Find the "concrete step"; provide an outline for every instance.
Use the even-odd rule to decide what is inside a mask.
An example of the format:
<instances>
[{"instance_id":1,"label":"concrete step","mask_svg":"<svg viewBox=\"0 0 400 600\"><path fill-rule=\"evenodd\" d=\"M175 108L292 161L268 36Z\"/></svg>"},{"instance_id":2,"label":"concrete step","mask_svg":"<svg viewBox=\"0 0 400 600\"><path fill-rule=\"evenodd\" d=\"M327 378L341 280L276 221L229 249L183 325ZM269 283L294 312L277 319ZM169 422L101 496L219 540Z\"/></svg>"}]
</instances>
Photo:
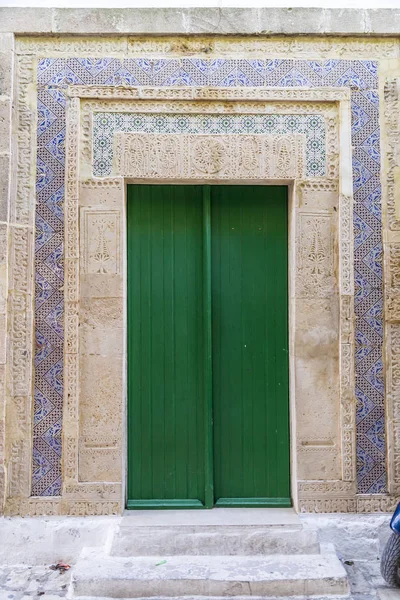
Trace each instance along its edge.
<instances>
[{"instance_id":1,"label":"concrete step","mask_svg":"<svg viewBox=\"0 0 400 600\"><path fill-rule=\"evenodd\" d=\"M251 526L296 527L301 529L302 525L298 514L291 508L247 508L216 508L204 510L132 510L126 511L121 521L121 526L182 526L186 525L199 526Z\"/></svg>"},{"instance_id":2,"label":"concrete step","mask_svg":"<svg viewBox=\"0 0 400 600\"><path fill-rule=\"evenodd\" d=\"M310 597L288 596L281 597L261 596L252 596L251 600L310 600ZM352 597L345 595L334 596L330 595L318 596L313 595L311 600L352 600ZM237 596L233 597L225 596L212 597L208 596L209 600L249 600L249 597ZM89 596L74 596L72 600L111 600L107 597ZM153 596L151 597L147 597L135 598L135 600L171 600L171 597L161 596ZM194 596L174 596L174 600L203 600L202 596ZM399 600L399 596L395 598L394 596L389 600ZM129 600L127 599L121 598L118 600ZM356 600L355 596L353 600Z\"/></svg>"},{"instance_id":3,"label":"concrete step","mask_svg":"<svg viewBox=\"0 0 400 600\"><path fill-rule=\"evenodd\" d=\"M73 591L75 596L99 596L113 598L130 598L185 597L196 596L210 598L225 597L251 599L255 597L316 596L342 595L349 594L346 572L334 553L311 555L227 556L158 556L138 558L134 557L126 558L106 556L99 556L97 551L86 551L75 566L73 576Z\"/></svg>"},{"instance_id":4,"label":"concrete step","mask_svg":"<svg viewBox=\"0 0 400 600\"><path fill-rule=\"evenodd\" d=\"M203 526L145 527L122 527L116 532L111 549L111 556L146 556L163 555L167 556L182 555L247 555L288 554L319 554L319 546L317 532L311 529L305 529L251 526Z\"/></svg>"},{"instance_id":5,"label":"concrete step","mask_svg":"<svg viewBox=\"0 0 400 600\"><path fill-rule=\"evenodd\" d=\"M181 511L132 511L123 518L113 540L111 551L112 556L199 555L307 554L319 554L319 549L317 531L311 528L303 529L298 516L292 509L214 509L206 511L187 510Z\"/></svg>"}]
</instances>

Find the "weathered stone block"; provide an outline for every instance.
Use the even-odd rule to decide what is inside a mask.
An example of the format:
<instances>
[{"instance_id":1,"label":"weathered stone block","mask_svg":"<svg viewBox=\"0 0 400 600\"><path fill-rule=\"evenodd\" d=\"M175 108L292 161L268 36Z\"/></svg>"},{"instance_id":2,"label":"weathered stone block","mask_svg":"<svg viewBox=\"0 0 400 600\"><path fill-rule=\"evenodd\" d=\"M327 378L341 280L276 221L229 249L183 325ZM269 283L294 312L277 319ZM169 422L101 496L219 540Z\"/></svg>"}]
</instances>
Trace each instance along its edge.
<instances>
[{"instance_id":1,"label":"weathered stone block","mask_svg":"<svg viewBox=\"0 0 400 600\"><path fill-rule=\"evenodd\" d=\"M122 473L122 460L121 445L123 425L122 420L123 393L122 391L123 361L120 357L106 357L95 355L80 355L80 402L79 411L80 415L79 424L79 481L121 481Z\"/></svg>"},{"instance_id":2,"label":"weathered stone block","mask_svg":"<svg viewBox=\"0 0 400 600\"><path fill-rule=\"evenodd\" d=\"M12 88L12 60L13 56L11 52L0 52L0 95L5 95L10 96Z\"/></svg>"},{"instance_id":3,"label":"weathered stone block","mask_svg":"<svg viewBox=\"0 0 400 600\"><path fill-rule=\"evenodd\" d=\"M90 297L88 298L117 297L122 297L123 293L123 278L119 275L103 274L105 275L93 274L88 274L84 275L81 275L80 284L81 298Z\"/></svg>"},{"instance_id":4,"label":"weathered stone block","mask_svg":"<svg viewBox=\"0 0 400 600\"><path fill-rule=\"evenodd\" d=\"M10 143L11 121L11 101L6 98L0 98L0 153L10 153Z\"/></svg>"},{"instance_id":5,"label":"weathered stone block","mask_svg":"<svg viewBox=\"0 0 400 600\"><path fill-rule=\"evenodd\" d=\"M12 32L16 34L27 33L50 33L52 30L52 10L47 8L41 8L37 7L33 8L25 8L13 7L12 9L3 7L4 8L0 8L0 33L7 32Z\"/></svg>"},{"instance_id":6,"label":"weathered stone block","mask_svg":"<svg viewBox=\"0 0 400 600\"><path fill-rule=\"evenodd\" d=\"M144 8L134 10L125 8L115 9L111 12L107 9L102 8L88 9L80 9L56 8L54 12L54 30L58 33L112 33L149 33L161 30L165 34L178 32L185 33L186 29L184 25L183 13L182 9Z\"/></svg>"},{"instance_id":7,"label":"weathered stone block","mask_svg":"<svg viewBox=\"0 0 400 600\"><path fill-rule=\"evenodd\" d=\"M8 246L8 226L5 224L0 224L0 314L4 314L6 312L7 292L8 281L7 280L7 268Z\"/></svg>"},{"instance_id":8,"label":"weathered stone block","mask_svg":"<svg viewBox=\"0 0 400 600\"><path fill-rule=\"evenodd\" d=\"M340 444L340 401L339 358L339 327L338 298L333 297L329 299L296 300L297 325L295 336L295 392L299 462L298 466L300 479L341 479Z\"/></svg>"},{"instance_id":9,"label":"weathered stone block","mask_svg":"<svg viewBox=\"0 0 400 600\"><path fill-rule=\"evenodd\" d=\"M0 364L5 364L6 360L6 348L7 338L6 333L7 335L6 326L6 314L0 314Z\"/></svg>"},{"instance_id":10,"label":"weathered stone block","mask_svg":"<svg viewBox=\"0 0 400 600\"><path fill-rule=\"evenodd\" d=\"M187 9L184 22L186 26L187 33L205 33L211 30L216 34L239 33L239 31L244 34L260 33L262 29L262 24L259 10L246 8L225 8L198 7Z\"/></svg>"},{"instance_id":11,"label":"weathered stone block","mask_svg":"<svg viewBox=\"0 0 400 600\"><path fill-rule=\"evenodd\" d=\"M366 33L382 34L385 35L389 27L391 31L400 31L400 10L397 8L382 8L379 10L375 10L365 11Z\"/></svg>"},{"instance_id":12,"label":"weathered stone block","mask_svg":"<svg viewBox=\"0 0 400 600\"><path fill-rule=\"evenodd\" d=\"M0 52L10 52L14 50L14 34L12 33L0 33ZM2 10L1 8L0 11Z\"/></svg>"},{"instance_id":13,"label":"weathered stone block","mask_svg":"<svg viewBox=\"0 0 400 600\"><path fill-rule=\"evenodd\" d=\"M81 354L95 354L105 356L119 356L123 354L124 346L123 311L123 302L121 298L95 298L91 299L83 299L80 312L80 348Z\"/></svg>"},{"instance_id":14,"label":"weathered stone block","mask_svg":"<svg viewBox=\"0 0 400 600\"><path fill-rule=\"evenodd\" d=\"M103 180L99 183L93 180L80 183L79 201L81 206L122 207L123 199L123 195L122 191L123 187L123 179L116 179Z\"/></svg>"},{"instance_id":15,"label":"weathered stone block","mask_svg":"<svg viewBox=\"0 0 400 600\"><path fill-rule=\"evenodd\" d=\"M7 221L8 214L9 194L10 168L10 157L7 153L3 155L0 155L0 221Z\"/></svg>"}]
</instances>

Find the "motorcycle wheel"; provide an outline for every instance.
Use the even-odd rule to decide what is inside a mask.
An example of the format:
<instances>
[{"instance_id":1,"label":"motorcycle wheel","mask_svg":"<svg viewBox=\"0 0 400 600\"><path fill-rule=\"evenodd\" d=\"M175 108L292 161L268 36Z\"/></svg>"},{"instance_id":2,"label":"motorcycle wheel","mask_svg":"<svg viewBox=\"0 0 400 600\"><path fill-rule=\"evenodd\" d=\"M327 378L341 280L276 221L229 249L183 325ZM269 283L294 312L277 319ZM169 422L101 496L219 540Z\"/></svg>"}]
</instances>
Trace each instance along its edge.
<instances>
[{"instance_id":1,"label":"motorcycle wheel","mask_svg":"<svg viewBox=\"0 0 400 600\"><path fill-rule=\"evenodd\" d=\"M380 568L382 577L389 585L396 586L400 586L399 567L400 569L400 535L394 532L393 532L388 540L381 557Z\"/></svg>"}]
</instances>

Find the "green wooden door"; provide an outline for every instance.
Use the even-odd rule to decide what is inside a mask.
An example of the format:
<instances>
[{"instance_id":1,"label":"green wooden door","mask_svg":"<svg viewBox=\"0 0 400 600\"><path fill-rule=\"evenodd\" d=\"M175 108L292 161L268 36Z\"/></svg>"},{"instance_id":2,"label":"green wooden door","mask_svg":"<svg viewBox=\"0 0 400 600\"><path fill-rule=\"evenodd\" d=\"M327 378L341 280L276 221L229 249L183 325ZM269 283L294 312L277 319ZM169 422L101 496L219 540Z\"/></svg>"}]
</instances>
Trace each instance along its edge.
<instances>
[{"instance_id":1,"label":"green wooden door","mask_svg":"<svg viewBox=\"0 0 400 600\"><path fill-rule=\"evenodd\" d=\"M206 502L206 460L207 436L211 435L211 419L205 424L206 399L205 374L207 361L204 328L205 305L203 298L206 277L203 268L203 189L199 186L172 186L139 185L128 187L127 217L128 223L128 394L128 508L149 507L203 507Z\"/></svg>"},{"instance_id":2,"label":"green wooden door","mask_svg":"<svg viewBox=\"0 0 400 600\"><path fill-rule=\"evenodd\" d=\"M243 186L214 186L212 190L212 326L214 441L214 487L216 504L223 506L290 506L289 465L288 362L288 343L287 192L285 187Z\"/></svg>"},{"instance_id":3,"label":"green wooden door","mask_svg":"<svg viewBox=\"0 0 400 600\"><path fill-rule=\"evenodd\" d=\"M128 508L168 507L197 508L219 506L290 506L289 467L287 322L287 192L285 187L246 186L198 186L130 185L128 192Z\"/></svg>"}]
</instances>

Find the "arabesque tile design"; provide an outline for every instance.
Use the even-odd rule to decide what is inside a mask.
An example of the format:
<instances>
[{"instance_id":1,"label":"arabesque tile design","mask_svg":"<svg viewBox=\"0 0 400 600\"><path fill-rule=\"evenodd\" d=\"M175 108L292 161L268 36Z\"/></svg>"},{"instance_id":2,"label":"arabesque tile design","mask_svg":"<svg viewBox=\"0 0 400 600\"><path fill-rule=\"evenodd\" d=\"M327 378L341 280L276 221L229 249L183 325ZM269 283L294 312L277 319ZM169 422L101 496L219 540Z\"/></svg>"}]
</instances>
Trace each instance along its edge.
<instances>
[{"instance_id":1,"label":"arabesque tile design","mask_svg":"<svg viewBox=\"0 0 400 600\"><path fill-rule=\"evenodd\" d=\"M324 176L326 172L325 127L324 118L320 115L230 115L180 115L116 113L95 113L93 127L93 175L97 177L108 176L112 174L113 149L113 136L116 131L135 133L174 134L261 134L284 134L293 133L304 134L306 138L306 172L308 177Z\"/></svg>"},{"instance_id":2,"label":"arabesque tile design","mask_svg":"<svg viewBox=\"0 0 400 600\"><path fill-rule=\"evenodd\" d=\"M38 65L38 132L36 232L36 339L35 372L34 435L32 495L46 496L59 495L61 488L61 447L63 383L63 228L65 114L65 88L70 85L182 86L350 87L352 95L352 119L355 267L357 439L357 472L359 493L381 493L386 491L386 481L382 347L383 328L382 321L382 262L378 62L365 60L351 60L231 59L121 59L109 58L42 58ZM110 147L106 145L112 137L107 135L103 150L95 149L94 174L106 174L110 164ZM321 173L322 150L318 147L316 175ZM101 130L96 129L96 140L101 139ZM97 114L96 127L102 117Z\"/></svg>"}]
</instances>

